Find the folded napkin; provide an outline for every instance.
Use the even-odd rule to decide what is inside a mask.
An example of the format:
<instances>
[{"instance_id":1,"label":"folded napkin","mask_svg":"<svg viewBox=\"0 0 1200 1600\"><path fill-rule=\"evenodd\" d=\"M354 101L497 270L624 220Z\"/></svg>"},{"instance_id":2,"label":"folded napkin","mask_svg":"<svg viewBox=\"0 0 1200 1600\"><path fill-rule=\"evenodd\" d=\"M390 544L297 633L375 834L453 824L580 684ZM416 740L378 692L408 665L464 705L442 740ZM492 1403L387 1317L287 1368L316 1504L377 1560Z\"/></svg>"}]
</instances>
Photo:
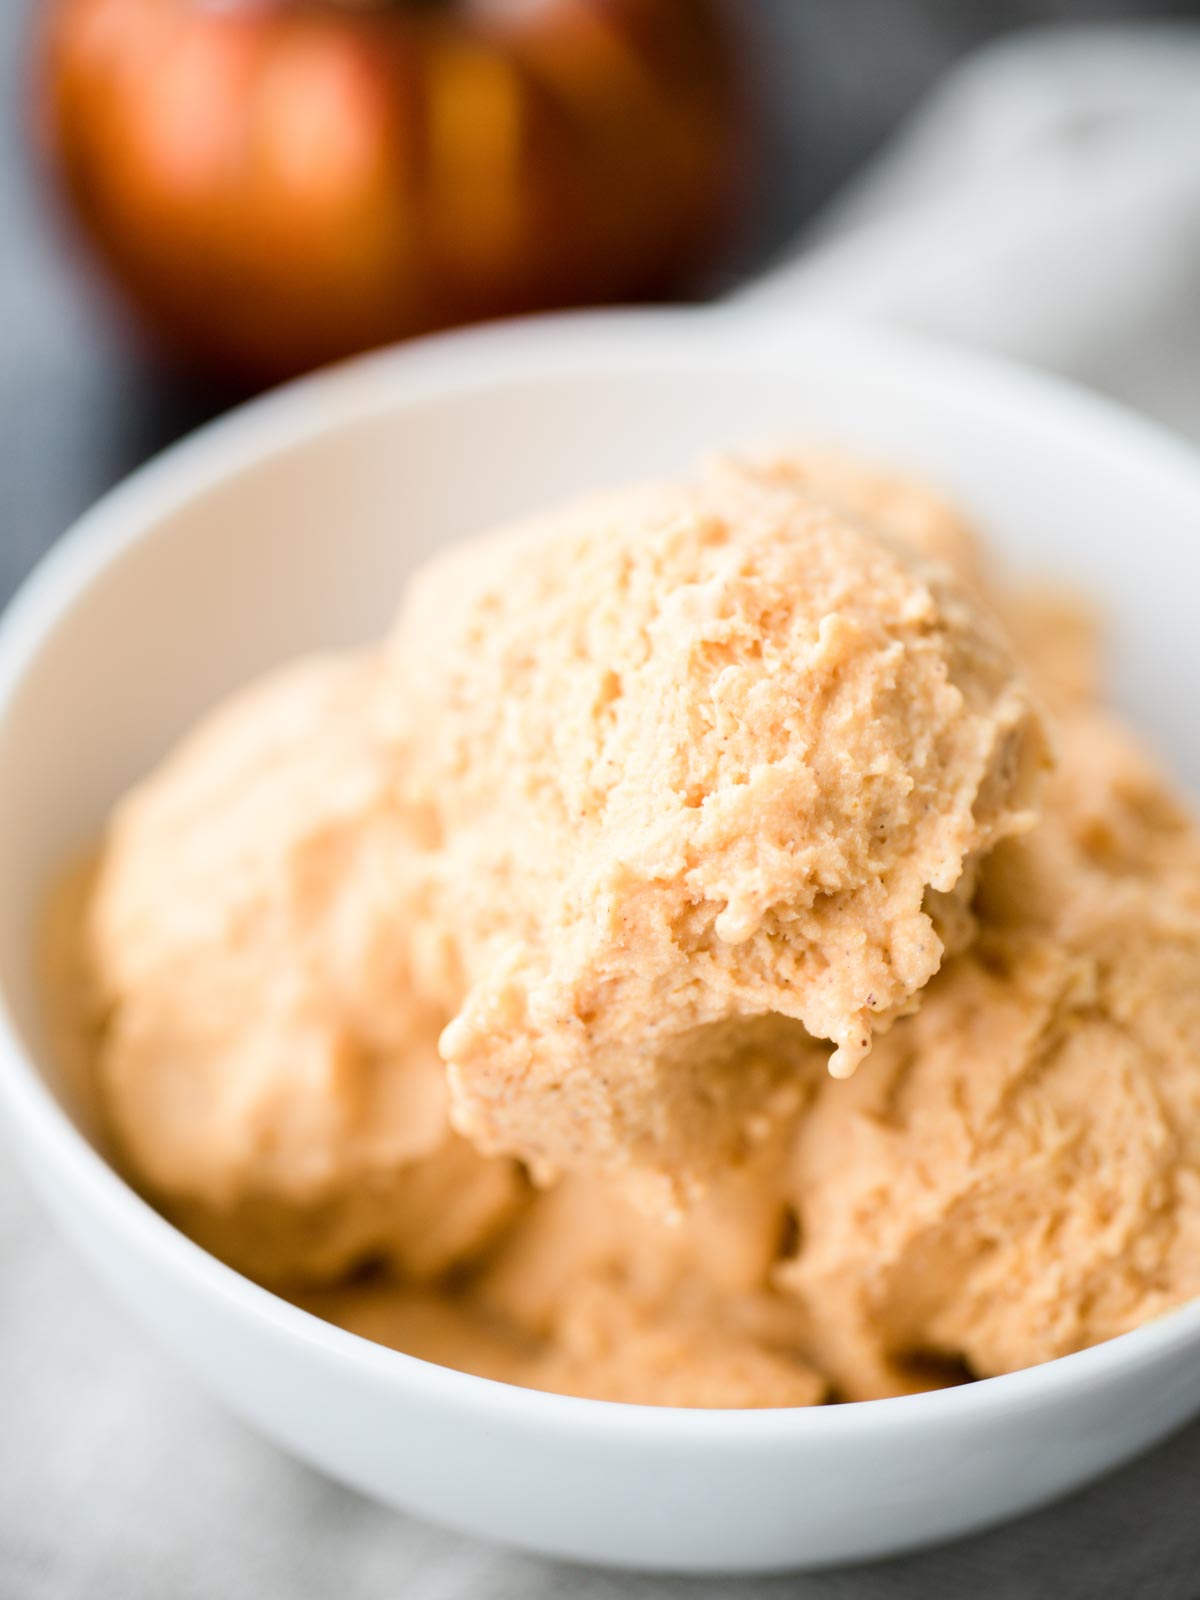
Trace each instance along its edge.
<instances>
[{"instance_id":1,"label":"folded napkin","mask_svg":"<svg viewBox=\"0 0 1200 1600\"><path fill-rule=\"evenodd\" d=\"M0 1597L21 1600L423 1600L714 1600L735 1595L751 1600L921 1600L1153 1595L1159 1600L1191 1600L1200 1568L1200 1428L1195 1428L1071 1502L994 1533L869 1569L783 1580L699 1583L578 1571L491 1549L379 1509L291 1462L224 1415L129 1326L54 1235L15 1174L0 1168ZM956 72L886 154L781 265L739 296L745 303L876 316L990 346L1084 378L1200 436L1200 29L1044 31L992 48Z\"/></svg>"}]
</instances>

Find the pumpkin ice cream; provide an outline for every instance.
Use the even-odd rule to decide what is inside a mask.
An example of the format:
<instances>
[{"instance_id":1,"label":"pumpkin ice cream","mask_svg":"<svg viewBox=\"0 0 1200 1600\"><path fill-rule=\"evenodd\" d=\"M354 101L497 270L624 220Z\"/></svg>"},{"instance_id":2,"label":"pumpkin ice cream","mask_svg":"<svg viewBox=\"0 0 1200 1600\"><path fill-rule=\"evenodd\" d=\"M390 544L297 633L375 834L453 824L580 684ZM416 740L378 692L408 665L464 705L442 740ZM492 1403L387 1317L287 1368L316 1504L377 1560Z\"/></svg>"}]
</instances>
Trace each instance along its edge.
<instances>
[{"instance_id":1,"label":"pumpkin ice cream","mask_svg":"<svg viewBox=\"0 0 1200 1600\"><path fill-rule=\"evenodd\" d=\"M410 805L430 820L441 928L453 927L466 988L442 1040L456 1125L479 1149L520 1155L540 1177L581 1168L614 1173L653 1207L675 1204L746 1152L786 1107L812 1039L833 1041L832 1073L848 1076L878 1033L912 1006L951 945L970 936L964 908L976 860L998 841L1031 825L1046 752L1041 722L1000 630L941 566L869 525L767 476L717 469L692 481L601 497L454 549L411 584L389 649L392 721Z\"/></svg>"},{"instance_id":2,"label":"pumpkin ice cream","mask_svg":"<svg viewBox=\"0 0 1200 1600\"><path fill-rule=\"evenodd\" d=\"M436 1038L444 1017L423 995L407 932L422 903L416 853L393 797L394 776L367 732L367 710L377 668L371 658L299 662L235 697L200 725L156 773L119 805L109 829L92 899L87 936L98 1037L96 1068L107 1118L122 1159L165 1210L205 1245L248 1272L272 1280L328 1278L368 1256L385 1257L410 1276L434 1276L474 1252L514 1204L522 1182L511 1164L487 1162L450 1131Z\"/></svg>"},{"instance_id":3,"label":"pumpkin ice cream","mask_svg":"<svg viewBox=\"0 0 1200 1600\"><path fill-rule=\"evenodd\" d=\"M362 1334L412 1353L528 1387L632 1403L710 1407L751 1407L818 1404L828 1394L828 1382L807 1361L799 1348L804 1325L799 1305L772 1291L770 1277L786 1233L787 1199L781 1179L788 1141L778 1132L745 1167L721 1180L687 1218L675 1223L643 1217L607 1185L574 1177L536 1195L471 1275L440 1295L393 1283L308 1295L301 1304Z\"/></svg>"},{"instance_id":4,"label":"pumpkin ice cream","mask_svg":"<svg viewBox=\"0 0 1200 1600\"><path fill-rule=\"evenodd\" d=\"M82 919L74 917L64 989L120 1163L168 1215L223 1258L367 1338L506 1382L611 1400L693 1406L792 1406L884 1396L1010 1371L1109 1338L1200 1294L1200 830L1131 733L1102 707L1095 626L1073 601L1000 583L967 522L929 491L825 452L726 459L682 483L605 496L462 547L417 578L381 651L301 662L232 698L116 809Z\"/></svg>"},{"instance_id":5,"label":"pumpkin ice cream","mask_svg":"<svg viewBox=\"0 0 1200 1600\"><path fill-rule=\"evenodd\" d=\"M1066 720L1062 769L1048 797L1047 818L1030 838L1002 846L985 865L978 898L980 938L931 981L919 1012L896 1027L854 1083L818 1088L798 1128L788 1190L798 1216L797 1246L775 1281L804 1304L808 1354L847 1399L902 1392L933 1362L954 1361L975 1377L1011 1371L1108 1339L1200 1293L1200 836L1131 735L1102 713L1087 709Z\"/></svg>"},{"instance_id":6,"label":"pumpkin ice cream","mask_svg":"<svg viewBox=\"0 0 1200 1600\"><path fill-rule=\"evenodd\" d=\"M724 1176L682 1217L670 1220L644 1216L611 1183L575 1176L533 1193L481 1259L439 1292L394 1279L301 1295L302 1306L378 1342L471 1372L536 1389L641 1404L744 1408L818 1404L828 1396L829 1384L802 1353L807 1324L799 1301L777 1293L771 1278L791 1235L792 1216L786 1180L793 1141L786 1125L765 1139L748 1162ZM799 1090L806 1099L825 1073L824 1054L814 1049Z\"/></svg>"}]
</instances>

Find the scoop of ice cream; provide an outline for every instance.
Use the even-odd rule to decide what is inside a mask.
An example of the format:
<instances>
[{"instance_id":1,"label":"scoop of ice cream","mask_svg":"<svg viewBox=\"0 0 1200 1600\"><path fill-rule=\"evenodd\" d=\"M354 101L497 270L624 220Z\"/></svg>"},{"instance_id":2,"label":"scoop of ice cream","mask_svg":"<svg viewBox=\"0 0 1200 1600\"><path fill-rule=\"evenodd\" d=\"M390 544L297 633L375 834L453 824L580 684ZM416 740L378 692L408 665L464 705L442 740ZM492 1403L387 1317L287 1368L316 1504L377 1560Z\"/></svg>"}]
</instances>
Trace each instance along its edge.
<instances>
[{"instance_id":1,"label":"scoop of ice cream","mask_svg":"<svg viewBox=\"0 0 1200 1600\"><path fill-rule=\"evenodd\" d=\"M769 1293L768 1274L778 1252L785 1213L780 1172L787 1144L777 1135L747 1168L727 1177L684 1222L672 1223L637 1216L613 1187L576 1176L534 1196L468 1279L436 1298L401 1284L375 1284L306 1298L308 1309L409 1353L537 1389L645 1404L729 1407L815 1404L824 1398L827 1386L800 1354L796 1305Z\"/></svg>"},{"instance_id":2,"label":"scoop of ice cream","mask_svg":"<svg viewBox=\"0 0 1200 1600\"><path fill-rule=\"evenodd\" d=\"M777 1133L747 1165L718 1183L684 1219L664 1220L640 1217L611 1185L593 1179L569 1178L534 1200L476 1278L469 1297L488 1317L520 1330L535 1345L521 1381L557 1391L641 1403L711 1406L807 1405L820 1402L828 1387L801 1355L801 1319L794 1308L770 1293L769 1276L788 1220L780 1172L784 1142Z\"/></svg>"},{"instance_id":3,"label":"scoop of ice cream","mask_svg":"<svg viewBox=\"0 0 1200 1600\"><path fill-rule=\"evenodd\" d=\"M793 1186L799 1226L797 1250L776 1278L801 1301L811 1326L811 1353L845 1398L863 1398L923 1385L922 1374L954 1361L981 1377L1041 1362L1128 1330L1200 1292L1200 837L1148 758L1118 723L1092 709L1065 723L1063 764L1047 798L1047 819L1031 837L1002 846L984 867L979 899L981 937L930 983L918 1013L898 1024L854 1083L823 1085L799 1128Z\"/></svg>"},{"instance_id":4,"label":"scoop of ice cream","mask_svg":"<svg viewBox=\"0 0 1200 1600\"><path fill-rule=\"evenodd\" d=\"M792 1148L789 1128L776 1129L747 1163L716 1180L706 1195L683 1215L667 1219L642 1215L605 1179L572 1175L533 1196L472 1279L471 1293L488 1313L538 1339L552 1337L584 1284L616 1280L640 1300L668 1304L683 1292L729 1303L746 1302L770 1288L771 1274L787 1236L789 1196L784 1180Z\"/></svg>"},{"instance_id":5,"label":"scoop of ice cream","mask_svg":"<svg viewBox=\"0 0 1200 1600\"><path fill-rule=\"evenodd\" d=\"M424 906L411 825L397 804L393 771L368 733L368 708L377 667L371 660L320 659L293 665L217 709L117 810L108 832L91 905L87 952L98 1018L97 1071L107 1119L130 1172L202 1243L259 1278L327 1278L366 1256L385 1255L416 1277L432 1276L472 1253L513 1205L520 1183L510 1164L485 1162L450 1130L436 1038L443 1019L413 972L407 928Z\"/></svg>"},{"instance_id":6,"label":"scoop of ice cream","mask_svg":"<svg viewBox=\"0 0 1200 1600\"><path fill-rule=\"evenodd\" d=\"M455 927L466 985L464 1002L442 1037L457 1125L482 1149L520 1153L539 1171L613 1169L668 1203L747 1151L788 1093L813 1038L834 1042L833 1071L850 1073L877 1031L909 1007L941 962L947 931L963 937L962 905L975 857L1029 823L1046 752L1041 723L999 631L941 566L789 486L722 469L689 484L641 489L592 500L453 550L411 585L390 649L393 731L401 742L412 803L436 844L442 927Z\"/></svg>"}]
</instances>

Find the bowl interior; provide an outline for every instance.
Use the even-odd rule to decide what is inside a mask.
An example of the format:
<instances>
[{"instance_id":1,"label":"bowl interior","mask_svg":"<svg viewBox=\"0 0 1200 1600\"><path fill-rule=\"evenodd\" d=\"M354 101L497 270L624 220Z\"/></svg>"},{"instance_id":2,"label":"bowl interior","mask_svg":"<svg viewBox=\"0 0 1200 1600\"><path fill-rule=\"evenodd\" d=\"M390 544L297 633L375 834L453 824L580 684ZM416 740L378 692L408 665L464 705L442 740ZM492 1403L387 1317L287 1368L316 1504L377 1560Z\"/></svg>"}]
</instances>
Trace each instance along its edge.
<instances>
[{"instance_id":1,"label":"bowl interior","mask_svg":"<svg viewBox=\"0 0 1200 1600\"><path fill-rule=\"evenodd\" d=\"M356 364L238 413L163 459L97 509L37 577L6 621L0 662L0 984L31 1056L47 1064L29 940L40 895L65 856L94 837L110 804L218 695L294 653L369 641L386 626L408 571L442 542L577 491L674 468L730 442L817 438L891 460L941 483L977 517L1007 564L1071 580L1096 599L1111 620L1115 690L1193 790L1200 790L1200 742L1190 701L1197 660L1191 617L1200 583L1200 472L1184 449L1105 406L1007 369L876 334L697 314L571 319L475 334Z\"/></svg>"}]
</instances>

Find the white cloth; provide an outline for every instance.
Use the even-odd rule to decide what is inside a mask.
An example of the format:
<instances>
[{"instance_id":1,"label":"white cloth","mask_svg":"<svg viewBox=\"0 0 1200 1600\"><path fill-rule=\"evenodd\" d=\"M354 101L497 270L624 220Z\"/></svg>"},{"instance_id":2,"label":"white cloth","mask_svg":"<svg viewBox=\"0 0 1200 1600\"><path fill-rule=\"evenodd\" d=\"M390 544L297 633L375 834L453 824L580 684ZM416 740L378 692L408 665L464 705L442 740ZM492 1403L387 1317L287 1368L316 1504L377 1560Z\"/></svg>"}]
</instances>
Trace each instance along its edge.
<instances>
[{"instance_id":1,"label":"white cloth","mask_svg":"<svg viewBox=\"0 0 1200 1600\"><path fill-rule=\"evenodd\" d=\"M955 71L893 145L814 229L806 248L743 292L744 302L877 317L978 344L1075 376L1200 437L1200 29L1165 23L1151 28L1047 28L989 48Z\"/></svg>"},{"instance_id":2,"label":"white cloth","mask_svg":"<svg viewBox=\"0 0 1200 1600\"><path fill-rule=\"evenodd\" d=\"M983 1537L867 1570L763 1582L701 1584L570 1570L484 1547L376 1508L279 1455L220 1412L127 1324L53 1235L17 1177L0 1167L0 1600L386 1600L610 1600L713 1600L731 1595L822 1600L926 1600L970 1594L980 1600L1147 1595L1173 1600L1194 1596L1200 1561L1200 1427L1064 1505ZM876 315L986 344L1085 377L1200 435L1200 31L1085 31L1040 33L989 51L954 74L915 122L792 259L744 293L745 300Z\"/></svg>"}]
</instances>

